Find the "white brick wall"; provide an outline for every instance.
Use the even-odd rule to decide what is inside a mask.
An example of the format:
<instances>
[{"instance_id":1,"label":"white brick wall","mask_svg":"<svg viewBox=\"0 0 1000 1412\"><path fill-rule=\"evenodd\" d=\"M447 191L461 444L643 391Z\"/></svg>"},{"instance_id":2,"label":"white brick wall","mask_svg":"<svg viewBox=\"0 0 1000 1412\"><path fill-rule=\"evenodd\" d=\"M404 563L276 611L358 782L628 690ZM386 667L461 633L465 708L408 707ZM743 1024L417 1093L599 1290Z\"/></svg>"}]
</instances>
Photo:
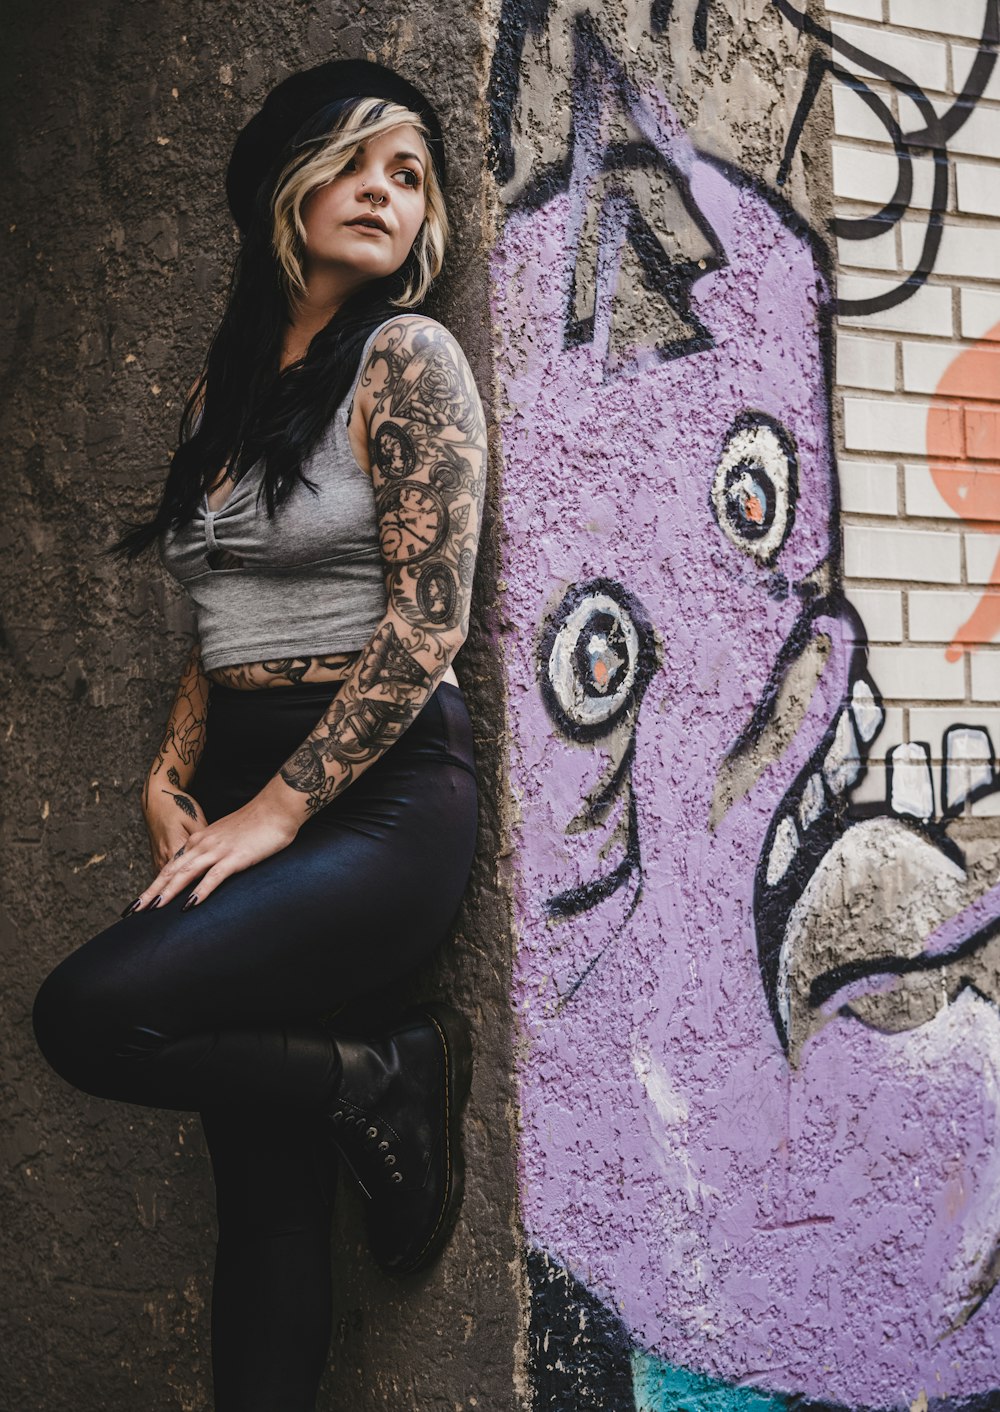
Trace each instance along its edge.
<instances>
[{"instance_id":1,"label":"white brick wall","mask_svg":"<svg viewBox=\"0 0 1000 1412\"><path fill-rule=\"evenodd\" d=\"M972 340L991 339L1000 341L1000 292L995 293L988 290L962 288L959 293L960 303L960 333L963 339Z\"/></svg>"},{"instance_id":2,"label":"white brick wall","mask_svg":"<svg viewBox=\"0 0 1000 1412\"><path fill-rule=\"evenodd\" d=\"M850 579L860 579L952 583L961 582L961 539L952 533L919 531L903 526L896 528L875 528L865 525L847 523L843 528L846 576Z\"/></svg>"},{"instance_id":3,"label":"white brick wall","mask_svg":"<svg viewBox=\"0 0 1000 1412\"><path fill-rule=\"evenodd\" d=\"M903 595L899 590L865 589L852 587L849 594L850 599L864 620L869 640L873 643L900 643L903 637Z\"/></svg>"},{"instance_id":4,"label":"white brick wall","mask_svg":"<svg viewBox=\"0 0 1000 1412\"><path fill-rule=\"evenodd\" d=\"M895 465L867 462L852 462L841 459L839 467L842 509L860 514L895 517L898 513L898 474Z\"/></svg>"},{"instance_id":5,"label":"white brick wall","mask_svg":"<svg viewBox=\"0 0 1000 1412\"><path fill-rule=\"evenodd\" d=\"M835 36L879 60L901 69L922 88L932 93L949 93L949 45L941 39L918 37L911 33L879 23L873 28L832 18L830 27ZM861 62L840 53L837 60L845 69L866 76L873 72ZM939 0L940 4L949 5L957 3L975 4L977 0Z\"/></svg>"},{"instance_id":6,"label":"white brick wall","mask_svg":"<svg viewBox=\"0 0 1000 1412\"><path fill-rule=\"evenodd\" d=\"M837 395L843 436L839 456L846 593L865 621L871 647L870 668L887 706L886 723L874 746L871 770L854 797L861 802L885 798L885 751L908 741L927 741L939 790L944 733L952 723L985 728L1000 751L1000 635L950 662L946 654L957 632L974 616L985 592L1000 600L1000 176L1000 64L978 106L949 144L948 199L940 248L927 284L903 304L876 314L840 318L836 338ZM944 111L967 77L982 29L985 0L825 0L831 29L847 42L904 72L924 88L938 112ZM888 132L856 94L833 80L833 137L831 155L836 211L843 216L871 215L892 197L899 172ZM934 171L929 155L913 155L914 193L903 220L872 241L837 240L838 289L844 299L865 299L894 287L914 269L923 248ZM946 441L973 459L968 475L941 481L950 501L936 485L926 439L931 406L944 412ZM860 76L887 105L905 132L924 126L918 107L858 60L838 53L837 63ZM973 814L1000 817L1000 796L973 805ZM977 358L956 368L956 360L978 342Z\"/></svg>"},{"instance_id":7,"label":"white brick wall","mask_svg":"<svg viewBox=\"0 0 1000 1412\"><path fill-rule=\"evenodd\" d=\"M1000 216L1000 169L984 163L955 162L955 169L958 210L964 213Z\"/></svg>"},{"instance_id":8,"label":"white brick wall","mask_svg":"<svg viewBox=\"0 0 1000 1412\"><path fill-rule=\"evenodd\" d=\"M901 304L874 314L847 317L841 320L841 325L876 330L923 333L950 337L954 331L953 291L938 284L927 284ZM867 278L845 274L840 276L839 285L841 298L854 300L869 299L894 287L898 280Z\"/></svg>"},{"instance_id":9,"label":"white brick wall","mask_svg":"<svg viewBox=\"0 0 1000 1412\"><path fill-rule=\"evenodd\" d=\"M881 340L853 337L841 333L837 338L837 361L838 375L841 385L867 389L893 391L896 385L896 364L895 351L892 344Z\"/></svg>"},{"instance_id":10,"label":"white brick wall","mask_svg":"<svg viewBox=\"0 0 1000 1412\"><path fill-rule=\"evenodd\" d=\"M930 32L938 31L977 40L982 32L982 13L975 0L889 0L888 18L893 25L904 26ZM878 14L866 16L880 20L883 16L880 5ZM828 9L840 8L828 4Z\"/></svg>"}]
</instances>

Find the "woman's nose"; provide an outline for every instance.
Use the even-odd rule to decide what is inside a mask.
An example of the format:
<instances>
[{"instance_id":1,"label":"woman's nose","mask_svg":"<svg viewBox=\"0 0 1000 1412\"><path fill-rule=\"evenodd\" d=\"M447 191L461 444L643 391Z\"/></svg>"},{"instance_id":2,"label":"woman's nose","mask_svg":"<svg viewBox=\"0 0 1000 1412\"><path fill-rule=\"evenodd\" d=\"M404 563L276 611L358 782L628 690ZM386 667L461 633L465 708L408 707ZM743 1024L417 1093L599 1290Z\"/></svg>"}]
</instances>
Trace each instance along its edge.
<instances>
[{"instance_id":1,"label":"woman's nose","mask_svg":"<svg viewBox=\"0 0 1000 1412\"><path fill-rule=\"evenodd\" d=\"M373 196L376 203L385 199L388 193L388 184L384 178L377 174L370 173L362 175L359 182L358 195L361 201L368 202Z\"/></svg>"}]
</instances>

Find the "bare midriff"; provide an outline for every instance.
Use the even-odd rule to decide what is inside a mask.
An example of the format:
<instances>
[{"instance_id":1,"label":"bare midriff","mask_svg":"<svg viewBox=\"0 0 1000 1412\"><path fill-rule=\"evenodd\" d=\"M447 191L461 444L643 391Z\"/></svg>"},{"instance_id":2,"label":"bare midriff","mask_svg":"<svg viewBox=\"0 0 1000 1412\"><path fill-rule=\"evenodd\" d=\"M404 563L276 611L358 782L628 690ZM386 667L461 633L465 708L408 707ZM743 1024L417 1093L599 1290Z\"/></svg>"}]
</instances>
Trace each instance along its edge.
<instances>
[{"instance_id":1,"label":"bare midriff","mask_svg":"<svg viewBox=\"0 0 1000 1412\"><path fill-rule=\"evenodd\" d=\"M210 680L220 685L238 689L255 690L265 688L287 686L311 682L338 682L348 675L358 652L281 659L213 668L205 673ZM440 680L458 685L454 669L449 665Z\"/></svg>"}]
</instances>

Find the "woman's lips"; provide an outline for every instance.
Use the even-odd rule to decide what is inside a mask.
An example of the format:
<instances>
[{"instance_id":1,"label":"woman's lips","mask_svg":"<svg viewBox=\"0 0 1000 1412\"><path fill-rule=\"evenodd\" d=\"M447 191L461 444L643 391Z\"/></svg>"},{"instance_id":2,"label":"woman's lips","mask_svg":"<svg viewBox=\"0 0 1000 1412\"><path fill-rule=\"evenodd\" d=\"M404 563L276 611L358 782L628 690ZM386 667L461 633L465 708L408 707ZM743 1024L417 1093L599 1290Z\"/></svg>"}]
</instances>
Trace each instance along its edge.
<instances>
[{"instance_id":1,"label":"woman's lips","mask_svg":"<svg viewBox=\"0 0 1000 1412\"><path fill-rule=\"evenodd\" d=\"M349 228L373 235L385 235L389 233L384 227L362 221L352 221L346 223Z\"/></svg>"}]
</instances>

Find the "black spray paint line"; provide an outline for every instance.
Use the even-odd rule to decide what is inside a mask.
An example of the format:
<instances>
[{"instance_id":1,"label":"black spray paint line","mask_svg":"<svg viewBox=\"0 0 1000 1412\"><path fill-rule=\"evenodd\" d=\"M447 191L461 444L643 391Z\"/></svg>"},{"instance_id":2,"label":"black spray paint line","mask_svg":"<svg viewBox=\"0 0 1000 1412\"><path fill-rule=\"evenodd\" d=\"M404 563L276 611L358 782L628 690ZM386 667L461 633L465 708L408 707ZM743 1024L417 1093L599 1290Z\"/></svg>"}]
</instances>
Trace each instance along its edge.
<instances>
[{"instance_id":1,"label":"black spray paint line","mask_svg":"<svg viewBox=\"0 0 1000 1412\"><path fill-rule=\"evenodd\" d=\"M943 136L945 142L954 137L968 119L990 80L997 58L997 50L1000 45L1000 0L986 0L983 29L978 52L961 91L944 114L939 116L935 127ZM915 147L934 145L935 133L929 126L906 134L907 143Z\"/></svg>"},{"instance_id":2,"label":"black spray paint line","mask_svg":"<svg viewBox=\"0 0 1000 1412\"><path fill-rule=\"evenodd\" d=\"M844 963L814 978L810 987L810 1004L816 1008L828 1002L843 988L859 981L884 976L902 977L906 975L938 972L958 961L972 958L1000 933L1000 917L996 917L957 946L946 952L907 957L903 957L887 954ZM955 989L972 988L981 994L971 978L961 976ZM995 997L983 995L984 999L996 1004Z\"/></svg>"},{"instance_id":3,"label":"black spray paint line","mask_svg":"<svg viewBox=\"0 0 1000 1412\"><path fill-rule=\"evenodd\" d=\"M641 96L622 65L606 45L589 15L578 15L573 34L573 93L565 184L570 188L579 155L591 152L594 159L586 163L589 176L645 170L663 172L710 251L701 259L671 258L631 195L623 189L605 192L598 218L598 265L608 222L615 232L622 230L638 261L648 290L659 295L689 331L686 337L668 339L652 348L663 361L688 355L714 347L714 338L691 308L691 288L697 280L724 267L727 262L720 238L692 195L688 177L649 141L612 142L602 145L597 130L608 89L620 113L631 115L642 107ZM595 271L595 313L581 319L575 316L579 260L579 237L585 224L581 218L568 298L564 335L564 347L593 341L598 301L599 273ZM628 208L625 219L616 207L623 205Z\"/></svg>"},{"instance_id":4,"label":"black spray paint line","mask_svg":"<svg viewBox=\"0 0 1000 1412\"><path fill-rule=\"evenodd\" d=\"M572 998L619 935L641 900L643 872L638 813L632 779L636 733L643 696L659 661L654 631L642 604L616 581L601 577L571 586L545 624L537 648L538 675L542 698L551 721L563 737L581 746L624 738L618 759L590 792L566 831L583 832L603 824L618 798L625 802L624 855L609 872L547 898L544 909L551 920L566 920L591 910L623 889L630 888L617 924L560 998L560 1008Z\"/></svg>"},{"instance_id":5,"label":"black spray paint line","mask_svg":"<svg viewBox=\"0 0 1000 1412\"><path fill-rule=\"evenodd\" d=\"M948 137L954 135L968 118L991 75L996 61L1000 0L986 0L983 30L978 53L963 89L944 116L938 116L923 89L900 70L843 39L799 11L787 0L772 0L779 13L796 28L889 83L916 105L925 123L924 129L904 135L886 107L861 80L836 66L827 56L811 57L805 85L792 122L778 174L778 185L787 180L791 160L825 75L828 71L855 91L882 122L893 144L901 170L896 192L884 211L862 223L841 218L830 221L831 233L849 239L873 238L887 227L866 222L897 222L906 212L912 191L911 150L930 151L934 165L933 189L922 250L913 271L893 289L867 299L837 301L837 313L842 316L864 317L902 304L927 282L940 249L948 189Z\"/></svg>"},{"instance_id":6,"label":"black spray paint line","mask_svg":"<svg viewBox=\"0 0 1000 1412\"><path fill-rule=\"evenodd\" d=\"M539 35L549 15L552 0L505 0L499 17L497 39L492 59L488 84L491 149L497 180L504 185L512 178L515 165L512 125L517 93L520 85L524 47L529 34Z\"/></svg>"}]
</instances>

